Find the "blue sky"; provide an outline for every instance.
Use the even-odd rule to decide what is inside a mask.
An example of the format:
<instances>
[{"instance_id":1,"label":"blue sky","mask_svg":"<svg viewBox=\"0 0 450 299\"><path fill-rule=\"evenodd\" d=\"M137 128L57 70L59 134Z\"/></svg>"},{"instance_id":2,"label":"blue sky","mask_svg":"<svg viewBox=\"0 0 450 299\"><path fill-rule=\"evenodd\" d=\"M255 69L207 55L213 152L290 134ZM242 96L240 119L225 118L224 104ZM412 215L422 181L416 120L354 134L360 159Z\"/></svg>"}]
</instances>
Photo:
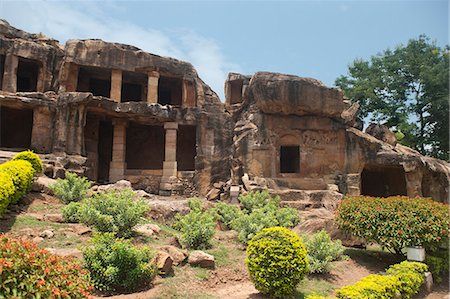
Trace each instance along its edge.
<instances>
[{"instance_id":1,"label":"blue sky","mask_svg":"<svg viewBox=\"0 0 450 299\"><path fill-rule=\"evenodd\" d=\"M251 74L257 71L271 71L316 78L331 86L339 75L347 73L347 65L356 58L367 59L388 47L392 48L422 34L426 34L442 46L449 44L449 1L209 1L131 1L75 2L35 1L29 2L0 0L0 18L6 19L13 26L32 32L41 32L64 43L69 38L99 38L109 41L132 44L152 53L173 57L191 62L196 68L201 78L213 88L223 100L223 84L229 71Z\"/></svg>"}]
</instances>

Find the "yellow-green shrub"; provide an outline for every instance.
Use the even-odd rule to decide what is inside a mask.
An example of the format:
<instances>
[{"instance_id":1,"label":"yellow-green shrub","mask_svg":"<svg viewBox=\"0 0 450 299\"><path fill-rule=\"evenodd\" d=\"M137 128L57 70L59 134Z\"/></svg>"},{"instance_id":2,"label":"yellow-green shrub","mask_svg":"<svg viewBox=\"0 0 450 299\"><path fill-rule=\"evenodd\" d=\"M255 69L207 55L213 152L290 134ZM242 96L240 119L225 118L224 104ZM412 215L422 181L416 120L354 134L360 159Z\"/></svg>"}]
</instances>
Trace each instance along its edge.
<instances>
[{"instance_id":1,"label":"yellow-green shrub","mask_svg":"<svg viewBox=\"0 0 450 299\"><path fill-rule=\"evenodd\" d=\"M352 285L346 286L336 291L336 297L343 299L382 299L393 298L399 293L399 289L401 284L399 280L396 276L384 275L369 275L358 282Z\"/></svg>"},{"instance_id":2,"label":"yellow-green shrub","mask_svg":"<svg viewBox=\"0 0 450 299\"><path fill-rule=\"evenodd\" d=\"M9 174L8 174L4 172L0 172L0 216L4 213L6 209L9 205L11 201L11 199L15 192L15 188L12 180Z\"/></svg>"},{"instance_id":3,"label":"yellow-green shrub","mask_svg":"<svg viewBox=\"0 0 450 299\"><path fill-rule=\"evenodd\" d=\"M13 161L9 161L0 165L0 171L8 174L11 178L15 188L15 192L11 199L10 204L15 204L24 195L31 190L33 176L35 172L30 162L22 160L15 160Z\"/></svg>"},{"instance_id":4,"label":"yellow-green shrub","mask_svg":"<svg viewBox=\"0 0 450 299\"><path fill-rule=\"evenodd\" d=\"M29 150L18 153L14 156L12 160L24 160L30 162L32 166L36 173L40 173L44 171L43 163L42 162L38 155L33 152Z\"/></svg>"},{"instance_id":5,"label":"yellow-green shrub","mask_svg":"<svg viewBox=\"0 0 450 299\"><path fill-rule=\"evenodd\" d=\"M292 294L299 282L303 279L307 272L308 263L306 250L300 238L293 232L286 228L281 227L265 228L257 234L248 244L246 261L252 282L259 291L277 298L286 296Z\"/></svg>"},{"instance_id":6,"label":"yellow-green shrub","mask_svg":"<svg viewBox=\"0 0 450 299\"><path fill-rule=\"evenodd\" d=\"M427 271L428 268L426 264L421 263L417 262L411 262L405 261L398 264L391 266L385 273L389 275L396 276L399 280L401 284L399 290L403 298L407 299L419 292L420 288L424 281L424 277L423 273Z\"/></svg>"}]
</instances>

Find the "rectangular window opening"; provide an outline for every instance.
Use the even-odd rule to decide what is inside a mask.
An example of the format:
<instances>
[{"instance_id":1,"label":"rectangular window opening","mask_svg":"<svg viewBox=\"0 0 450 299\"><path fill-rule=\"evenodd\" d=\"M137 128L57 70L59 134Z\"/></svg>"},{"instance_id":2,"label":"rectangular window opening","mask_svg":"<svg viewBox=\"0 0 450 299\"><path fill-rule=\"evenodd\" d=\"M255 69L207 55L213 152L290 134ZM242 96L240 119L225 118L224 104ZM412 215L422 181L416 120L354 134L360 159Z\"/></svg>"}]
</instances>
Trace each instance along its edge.
<instances>
[{"instance_id":1,"label":"rectangular window opening","mask_svg":"<svg viewBox=\"0 0 450 299\"><path fill-rule=\"evenodd\" d=\"M281 146L280 151L280 173L299 173L300 171L300 157L299 146Z\"/></svg>"}]
</instances>

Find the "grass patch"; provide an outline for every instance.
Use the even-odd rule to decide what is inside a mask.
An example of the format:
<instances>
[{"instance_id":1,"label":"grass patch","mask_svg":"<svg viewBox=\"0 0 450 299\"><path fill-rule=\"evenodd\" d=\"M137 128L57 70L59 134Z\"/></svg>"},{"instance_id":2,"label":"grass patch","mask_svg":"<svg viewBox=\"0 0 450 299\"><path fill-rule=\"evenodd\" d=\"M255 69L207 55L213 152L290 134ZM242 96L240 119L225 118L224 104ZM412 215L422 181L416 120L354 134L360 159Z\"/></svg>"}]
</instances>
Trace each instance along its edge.
<instances>
[{"instance_id":1,"label":"grass patch","mask_svg":"<svg viewBox=\"0 0 450 299\"><path fill-rule=\"evenodd\" d=\"M60 213L63 206L61 205L56 205L40 203L35 203L37 204L32 204L27 208L27 212L34 213Z\"/></svg>"},{"instance_id":2,"label":"grass patch","mask_svg":"<svg viewBox=\"0 0 450 299\"><path fill-rule=\"evenodd\" d=\"M192 268L193 270L196 278L203 281L203 280L207 280L209 277L209 271L207 269L198 267L194 267Z\"/></svg>"},{"instance_id":3,"label":"grass patch","mask_svg":"<svg viewBox=\"0 0 450 299\"><path fill-rule=\"evenodd\" d=\"M297 287L295 298L302 299L306 297L311 294L316 293L320 295L327 296L331 294L336 288L333 284L325 280L318 277L306 277Z\"/></svg>"},{"instance_id":4,"label":"grass patch","mask_svg":"<svg viewBox=\"0 0 450 299\"><path fill-rule=\"evenodd\" d=\"M11 228L11 231L18 231L25 228L36 228L41 229L48 228L52 228L56 230L61 228L65 228L69 226L66 224L55 223L43 221L39 221L39 220L33 217L24 215L25 216L18 215L15 219L14 223Z\"/></svg>"}]
</instances>

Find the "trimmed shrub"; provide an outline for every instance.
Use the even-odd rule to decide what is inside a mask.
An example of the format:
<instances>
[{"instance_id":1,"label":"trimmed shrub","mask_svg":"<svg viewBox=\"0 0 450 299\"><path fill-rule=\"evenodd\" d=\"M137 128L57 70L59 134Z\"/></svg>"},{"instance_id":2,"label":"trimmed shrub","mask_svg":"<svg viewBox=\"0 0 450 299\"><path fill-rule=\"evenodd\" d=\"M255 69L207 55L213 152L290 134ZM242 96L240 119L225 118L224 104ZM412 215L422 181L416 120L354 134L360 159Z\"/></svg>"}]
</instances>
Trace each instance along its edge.
<instances>
[{"instance_id":1,"label":"trimmed shrub","mask_svg":"<svg viewBox=\"0 0 450 299\"><path fill-rule=\"evenodd\" d=\"M61 257L51 254L47 251L39 248L36 244L26 241L17 240L5 235L0 235L0 298L89 298L91 287L88 271L84 270L76 259L69 257Z\"/></svg>"},{"instance_id":2,"label":"trimmed shrub","mask_svg":"<svg viewBox=\"0 0 450 299\"><path fill-rule=\"evenodd\" d=\"M76 223L80 222L80 209L83 203L79 202L71 202L62 208L62 215L65 222L72 223Z\"/></svg>"},{"instance_id":3,"label":"trimmed shrub","mask_svg":"<svg viewBox=\"0 0 450 299\"><path fill-rule=\"evenodd\" d=\"M154 277L157 275L158 271L152 260L154 256L153 252L147 247L138 248L133 246L130 240L116 239L113 233L106 233L102 234L98 233L91 240L93 247L86 247L82 250L86 268L90 271L91 277L95 288L108 294L118 292L132 292L150 284Z\"/></svg>"},{"instance_id":4,"label":"trimmed shrub","mask_svg":"<svg viewBox=\"0 0 450 299\"><path fill-rule=\"evenodd\" d=\"M398 264L392 265L386 272L386 274L394 276L398 278L400 282L399 290L402 295L402 298L408 299L419 292L420 288L424 281L424 274L428 269L427 265L417 262L411 262L405 261Z\"/></svg>"},{"instance_id":5,"label":"trimmed shrub","mask_svg":"<svg viewBox=\"0 0 450 299\"><path fill-rule=\"evenodd\" d=\"M201 200L194 198L188 201L188 204L191 210L187 215L183 216L177 215L176 220L177 220L174 227L182 233L180 239L181 243L188 248L197 249L205 249L210 247L210 243L215 231L215 218L214 211L203 211L201 207Z\"/></svg>"},{"instance_id":6,"label":"trimmed shrub","mask_svg":"<svg viewBox=\"0 0 450 299\"><path fill-rule=\"evenodd\" d=\"M342 288L336 291L336 297L343 299L374 299L395 298L399 295L403 298L410 298L418 292L424 280L423 274L427 271L427 266L422 263L405 261L398 264L392 265L386 272L387 275L369 275L356 283Z\"/></svg>"},{"instance_id":7,"label":"trimmed shrub","mask_svg":"<svg viewBox=\"0 0 450 299\"><path fill-rule=\"evenodd\" d=\"M288 229L281 227L265 228L255 236L248 244L246 261L251 279L256 288L261 292L278 298L286 296L293 293L297 285L304 277L308 271L307 269L308 263L306 250L300 238L293 232Z\"/></svg>"},{"instance_id":8,"label":"trimmed shrub","mask_svg":"<svg viewBox=\"0 0 450 299\"><path fill-rule=\"evenodd\" d=\"M10 204L14 204L18 202L21 198L31 190L33 177L35 172L30 162L22 160L15 160L6 162L0 165L0 171L8 174L11 178L15 188L15 192L11 199Z\"/></svg>"},{"instance_id":9,"label":"trimmed shrub","mask_svg":"<svg viewBox=\"0 0 450 299\"><path fill-rule=\"evenodd\" d=\"M39 156L32 151L28 150L27 151L23 151L15 155L12 160L24 160L30 162L32 166L36 173L41 173L45 170L44 169L42 161Z\"/></svg>"},{"instance_id":10,"label":"trimmed shrub","mask_svg":"<svg viewBox=\"0 0 450 299\"><path fill-rule=\"evenodd\" d=\"M398 254L402 254L402 249L408 246L423 246L431 251L443 240L448 238L450 219L448 205L442 204L426 198L416 198L398 197L380 198L359 196L361 197L349 197L341 202L336 212L336 222L341 229L354 235L365 239L369 242L374 242Z\"/></svg>"},{"instance_id":11,"label":"trimmed shrub","mask_svg":"<svg viewBox=\"0 0 450 299\"><path fill-rule=\"evenodd\" d=\"M140 222L144 215L149 209L149 207L144 201L136 199L134 193L131 189L125 189L123 190L112 190L95 194L90 198L83 200L79 210L79 216L80 222L95 228L98 232L113 232L119 237L130 237L132 234L132 228Z\"/></svg>"},{"instance_id":12,"label":"trimmed shrub","mask_svg":"<svg viewBox=\"0 0 450 299\"><path fill-rule=\"evenodd\" d=\"M444 278L448 278L450 265L449 260L449 253L448 249L446 250L440 250L426 254L425 263L429 266L429 271L433 273L433 278L438 284L442 282Z\"/></svg>"},{"instance_id":13,"label":"trimmed shrub","mask_svg":"<svg viewBox=\"0 0 450 299\"><path fill-rule=\"evenodd\" d=\"M74 173L66 172L65 174L65 178L63 179L58 178L56 182L48 186L54 193L56 197L60 199L63 203L67 204L71 202L78 201L82 200L86 195L91 184L85 177L81 177Z\"/></svg>"},{"instance_id":14,"label":"trimmed shrub","mask_svg":"<svg viewBox=\"0 0 450 299\"><path fill-rule=\"evenodd\" d=\"M401 284L398 278L394 276L390 276L376 275L372 274L364 278L358 282L352 285L346 286L336 291L336 297L343 299L374 299L395 298L398 293Z\"/></svg>"},{"instance_id":15,"label":"trimmed shrub","mask_svg":"<svg viewBox=\"0 0 450 299\"><path fill-rule=\"evenodd\" d=\"M2 172L0 172L0 215L1 215L5 212L11 201L12 197L13 197L15 192L15 188L12 180L9 174Z\"/></svg>"},{"instance_id":16,"label":"trimmed shrub","mask_svg":"<svg viewBox=\"0 0 450 299\"><path fill-rule=\"evenodd\" d=\"M329 272L330 263L333 261L338 260L342 255L345 249L340 240L332 241L329 234L324 230L322 230L311 236L305 235L300 236L306 247L308 255L309 268L309 273L324 273Z\"/></svg>"},{"instance_id":17,"label":"trimmed shrub","mask_svg":"<svg viewBox=\"0 0 450 299\"><path fill-rule=\"evenodd\" d=\"M256 235L260 231L264 228L279 226L286 227L294 227L299 221L298 211L291 208L279 208L280 197L271 198L267 191L262 191L260 192L250 192L246 195L239 198L244 207L244 214L236 219L231 223L231 227L238 232L238 238L241 242L246 243Z\"/></svg>"},{"instance_id":18,"label":"trimmed shrub","mask_svg":"<svg viewBox=\"0 0 450 299\"><path fill-rule=\"evenodd\" d=\"M218 220L224 224L228 229L232 229L232 222L238 218L242 217L243 213L239 207L239 206L231 204L227 204L221 202L216 205L215 210L216 211Z\"/></svg>"}]
</instances>

